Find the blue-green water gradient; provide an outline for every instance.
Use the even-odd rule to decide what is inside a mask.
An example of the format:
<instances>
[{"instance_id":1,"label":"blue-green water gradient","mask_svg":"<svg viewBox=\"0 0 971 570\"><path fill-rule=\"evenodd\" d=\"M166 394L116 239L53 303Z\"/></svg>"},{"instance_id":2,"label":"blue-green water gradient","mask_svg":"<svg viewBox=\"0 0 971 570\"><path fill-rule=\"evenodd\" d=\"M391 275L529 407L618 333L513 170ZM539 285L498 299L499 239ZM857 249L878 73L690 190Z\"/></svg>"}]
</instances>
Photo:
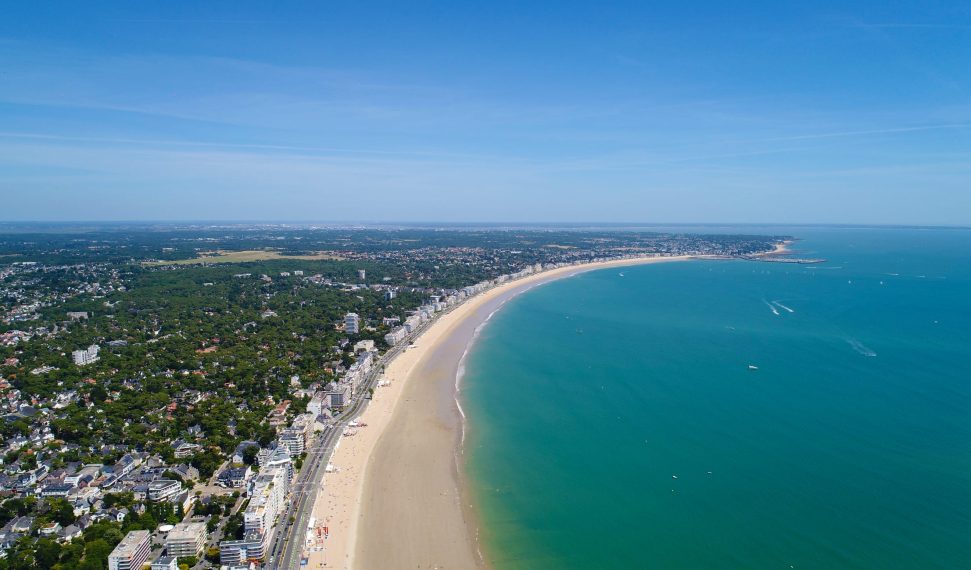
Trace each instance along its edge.
<instances>
[{"instance_id":1,"label":"blue-green water gradient","mask_svg":"<svg viewBox=\"0 0 971 570\"><path fill-rule=\"evenodd\" d=\"M701 568L971 568L971 232L965 230L815 229L800 230L799 254L827 257L826 264L807 266L739 261L692 261L596 271L540 286L510 301L485 327L467 359L461 397L469 419L467 466L487 556L497 569L610 568L696 569Z\"/></svg>"}]
</instances>

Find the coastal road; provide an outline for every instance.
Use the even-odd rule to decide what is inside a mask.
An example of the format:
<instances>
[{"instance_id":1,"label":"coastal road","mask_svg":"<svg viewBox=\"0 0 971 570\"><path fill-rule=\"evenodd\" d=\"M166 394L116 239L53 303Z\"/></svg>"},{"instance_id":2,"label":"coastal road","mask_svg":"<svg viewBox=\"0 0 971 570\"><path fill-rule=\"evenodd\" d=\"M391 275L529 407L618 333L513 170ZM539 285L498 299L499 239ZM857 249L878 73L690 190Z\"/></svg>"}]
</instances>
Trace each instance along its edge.
<instances>
[{"instance_id":1,"label":"coastal road","mask_svg":"<svg viewBox=\"0 0 971 570\"><path fill-rule=\"evenodd\" d=\"M271 570L296 570L300 568L300 558L305 546L305 538L309 523L326 468L338 441L350 422L357 418L366 408L370 395L386 365L402 352L438 318L454 310L459 304L447 309L419 327L379 358L351 401L332 426L328 426L315 440L293 485L287 507L278 520L266 558L266 569Z\"/></svg>"}]
</instances>

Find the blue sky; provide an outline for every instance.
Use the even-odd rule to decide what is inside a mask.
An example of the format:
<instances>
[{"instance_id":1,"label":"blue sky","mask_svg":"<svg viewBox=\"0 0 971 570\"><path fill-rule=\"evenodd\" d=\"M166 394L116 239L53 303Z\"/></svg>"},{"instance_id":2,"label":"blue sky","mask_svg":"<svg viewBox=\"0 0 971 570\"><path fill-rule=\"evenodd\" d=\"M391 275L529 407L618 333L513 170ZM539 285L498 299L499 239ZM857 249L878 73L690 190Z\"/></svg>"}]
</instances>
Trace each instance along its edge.
<instances>
[{"instance_id":1,"label":"blue sky","mask_svg":"<svg viewBox=\"0 0 971 570\"><path fill-rule=\"evenodd\" d=\"M240 2L9 2L0 21L0 220L263 219L267 220L708 222L971 224L971 5L966 2L669 2L368 2L364 1Z\"/></svg>"}]
</instances>

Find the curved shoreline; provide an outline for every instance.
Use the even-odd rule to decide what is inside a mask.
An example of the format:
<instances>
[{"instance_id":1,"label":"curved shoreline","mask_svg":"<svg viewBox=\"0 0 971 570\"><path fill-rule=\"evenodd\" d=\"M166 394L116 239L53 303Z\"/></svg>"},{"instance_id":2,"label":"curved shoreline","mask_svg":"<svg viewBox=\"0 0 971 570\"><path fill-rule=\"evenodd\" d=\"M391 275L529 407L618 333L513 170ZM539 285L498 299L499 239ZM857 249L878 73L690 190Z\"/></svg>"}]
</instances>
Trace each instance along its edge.
<instances>
[{"instance_id":1,"label":"curved shoreline","mask_svg":"<svg viewBox=\"0 0 971 570\"><path fill-rule=\"evenodd\" d=\"M319 523L328 525L330 532L322 551L311 551L308 568L386 568L390 567L433 568L488 568L479 540L473 498L465 482L463 441L466 424L460 401L461 367L481 328L509 299L547 282L598 269L692 259L700 256L671 256L624 259L555 268L496 286L464 302L432 324L411 346L386 366L385 375L392 385L375 390L374 398L359 420L369 424L353 437L343 437L331 460L337 471L325 474L324 485L314 506L314 515Z\"/></svg>"}]
</instances>

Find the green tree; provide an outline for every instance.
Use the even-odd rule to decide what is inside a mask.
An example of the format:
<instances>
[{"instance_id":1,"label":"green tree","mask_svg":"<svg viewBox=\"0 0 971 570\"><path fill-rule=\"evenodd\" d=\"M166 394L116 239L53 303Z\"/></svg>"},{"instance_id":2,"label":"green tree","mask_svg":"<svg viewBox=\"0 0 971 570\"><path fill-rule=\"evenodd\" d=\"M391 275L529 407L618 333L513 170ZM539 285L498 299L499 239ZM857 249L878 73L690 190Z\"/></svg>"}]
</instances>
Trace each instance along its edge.
<instances>
[{"instance_id":1,"label":"green tree","mask_svg":"<svg viewBox=\"0 0 971 570\"><path fill-rule=\"evenodd\" d=\"M104 539L99 538L85 544L84 559L79 570L103 570L107 567L108 557L114 546Z\"/></svg>"},{"instance_id":2,"label":"green tree","mask_svg":"<svg viewBox=\"0 0 971 570\"><path fill-rule=\"evenodd\" d=\"M37 541L35 548L35 558L40 568L53 568L60 558L62 547L55 541L50 539L42 538Z\"/></svg>"},{"instance_id":3,"label":"green tree","mask_svg":"<svg viewBox=\"0 0 971 570\"><path fill-rule=\"evenodd\" d=\"M49 499L49 504L50 510L48 514L50 518L58 523L63 527L73 524L77 518L74 513L73 507L67 500L60 498Z\"/></svg>"},{"instance_id":4,"label":"green tree","mask_svg":"<svg viewBox=\"0 0 971 570\"><path fill-rule=\"evenodd\" d=\"M256 462L256 458L259 452L259 447L255 446L249 446L244 450L243 455L243 463L246 465L252 465Z\"/></svg>"}]
</instances>

